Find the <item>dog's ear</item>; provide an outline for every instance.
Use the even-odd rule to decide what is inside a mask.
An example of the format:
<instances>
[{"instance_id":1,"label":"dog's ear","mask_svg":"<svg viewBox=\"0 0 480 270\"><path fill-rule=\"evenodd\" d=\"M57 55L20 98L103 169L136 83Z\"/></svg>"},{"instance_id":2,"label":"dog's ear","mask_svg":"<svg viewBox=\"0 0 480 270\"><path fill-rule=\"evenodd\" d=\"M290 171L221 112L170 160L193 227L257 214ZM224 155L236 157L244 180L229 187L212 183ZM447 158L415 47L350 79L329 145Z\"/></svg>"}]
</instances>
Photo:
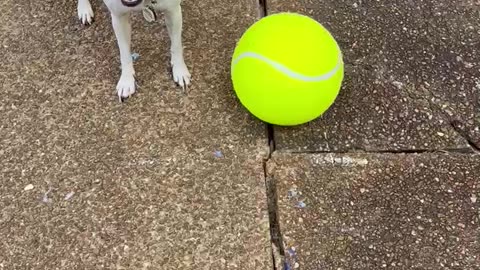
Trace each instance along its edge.
<instances>
[{"instance_id":1,"label":"dog's ear","mask_svg":"<svg viewBox=\"0 0 480 270\"><path fill-rule=\"evenodd\" d=\"M128 7L134 7L140 4L144 0L121 0L122 4Z\"/></svg>"}]
</instances>

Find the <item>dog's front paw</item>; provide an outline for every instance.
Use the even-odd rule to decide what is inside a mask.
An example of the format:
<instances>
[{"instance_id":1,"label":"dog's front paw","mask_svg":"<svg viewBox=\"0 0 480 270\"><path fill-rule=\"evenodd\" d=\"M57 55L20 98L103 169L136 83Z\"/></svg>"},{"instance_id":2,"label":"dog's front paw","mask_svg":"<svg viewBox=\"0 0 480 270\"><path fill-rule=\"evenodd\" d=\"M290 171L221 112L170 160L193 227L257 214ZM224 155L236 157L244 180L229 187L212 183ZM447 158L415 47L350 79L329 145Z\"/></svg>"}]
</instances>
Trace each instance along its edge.
<instances>
[{"instance_id":1,"label":"dog's front paw","mask_svg":"<svg viewBox=\"0 0 480 270\"><path fill-rule=\"evenodd\" d=\"M133 74L122 74L119 80L116 88L118 97L120 101L131 96L135 93L136 87L135 82L135 78Z\"/></svg>"},{"instance_id":2,"label":"dog's front paw","mask_svg":"<svg viewBox=\"0 0 480 270\"><path fill-rule=\"evenodd\" d=\"M172 68L173 78L175 82L185 90L185 89L189 84L190 86L191 79L191 75L187 67L183 61L179 61L177 62L173 62L172 64Z\"/></svg>"},{"instance_id":3,"label":"dog's front paw","mask_svg":"<svg viewBox=\"0 0 480 270\"><path fill-rule=\"evenodd\" d=\"M79 0L78 3L77 11L78 13L78 17L82 24L90 24L93 22L94 14L92 7L89 1L81 0Z\"/></svg>"}]
</instances>

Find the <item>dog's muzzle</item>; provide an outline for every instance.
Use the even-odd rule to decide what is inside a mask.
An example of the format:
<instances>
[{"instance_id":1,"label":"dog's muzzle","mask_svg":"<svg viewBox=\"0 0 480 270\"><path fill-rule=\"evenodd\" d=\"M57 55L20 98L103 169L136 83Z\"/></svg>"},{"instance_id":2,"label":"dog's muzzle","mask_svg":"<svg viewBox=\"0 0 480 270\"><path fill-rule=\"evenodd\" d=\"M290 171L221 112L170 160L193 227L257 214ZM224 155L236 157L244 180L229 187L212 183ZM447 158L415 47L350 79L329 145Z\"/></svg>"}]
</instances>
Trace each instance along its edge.
<instances>
[{"instance_id":1,"label":"dog's muzzle","mask_svg":"<svg viewBox=\"0 0 480 270\"><path fill-rule=\"evenodd\" d=\"M144 0L121 0L122 4L128 7L134 7L140 4Z\"/></svg>"}]
</instances>

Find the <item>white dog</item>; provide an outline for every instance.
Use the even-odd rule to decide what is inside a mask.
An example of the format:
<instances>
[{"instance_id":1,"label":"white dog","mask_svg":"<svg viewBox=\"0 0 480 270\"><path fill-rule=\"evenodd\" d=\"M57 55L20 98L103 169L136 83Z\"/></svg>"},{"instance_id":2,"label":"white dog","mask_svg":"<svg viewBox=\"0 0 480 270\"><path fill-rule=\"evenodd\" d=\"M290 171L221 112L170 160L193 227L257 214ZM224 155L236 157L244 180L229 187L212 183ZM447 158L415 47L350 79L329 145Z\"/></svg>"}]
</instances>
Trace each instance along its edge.
<instances>
[{"instance_id":1,"label":"white dog","mask_svg":"<svg viewBox=\"0 0 480 270\"><path fill-rule=\"evenodd\" d=\"M135 76L131 51L131 32L130 13L133 11L143 11L146 19L154 19L155 15L155 11L163 11L165 15L166 24L171 43L171 61L173 77L174 81L184 89L190 84L191 76L187 67L184 61L182 39L182 20L181 0L103 0L111 13L112 23L120 53L121 71L121 75L116 88L120 100L127 98L134 94L136 89ZM78 16L83 24L89 24L93 21L94 14L89 0L78 0Z\"/></svg>"}]
</instances>

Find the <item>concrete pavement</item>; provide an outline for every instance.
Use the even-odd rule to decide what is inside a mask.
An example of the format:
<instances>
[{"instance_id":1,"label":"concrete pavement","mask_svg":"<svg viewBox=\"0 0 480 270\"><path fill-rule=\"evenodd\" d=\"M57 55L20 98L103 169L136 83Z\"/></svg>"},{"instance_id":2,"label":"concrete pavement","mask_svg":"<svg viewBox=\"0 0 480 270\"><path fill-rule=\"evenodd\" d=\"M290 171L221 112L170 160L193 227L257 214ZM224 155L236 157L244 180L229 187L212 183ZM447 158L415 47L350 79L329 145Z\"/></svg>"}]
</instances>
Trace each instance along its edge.
<instances>
[{"instance_id":1,"label":"concrete pavement","mask_svg":"<svg viewBox=\"0 0 480 270\"><path fill-rule=\"evenodd\" d=\"M268 2L269 12L297 12L311 16L326 26L336 38L343 51L346 64L345 81L337 103L320 119L304 127L289 129L277 129L276 136L277 149L292 151L349 151L353 149L371 151L401 151L439 149L452 150L463 150L473 145L480 148L480 112L479 108L480 78L478 46L480 41L478 7L474 1L449 0L433 1L381 1L329 0L320 2L313 0L290 1L272 0Z\"/></svg>"},{"instance_id":2,"label":"concrete pavement","mask_svg":"<svg viewBox=\"0 0 480 270\"><path fill-rule=\"evenodd\" d=\"M186 60L194 77L194 82L186 97L174 84L169 71L168 36L160 15L160 23L146 24L139 13L134 16L134 51L141 55L136 65L140 88L137 95L123 104L118 103L114 90L119 74L118 52L108 14L97 2L95 23L88 27L81 26L76 17L76 5L73 1L59 5L57 1L6 1L0 8L3 21L0 32L2 63L0 78L2 85L0 108L1 167L0 204L0 269L271 269L271 250L264 180L263 159L266 155L264 126L247 115L236 102L229 80L229 59L237 36L257 17L257 8L252 1L232 1L228 4L217 5L215 1L184 1Z\"/></svg>"},{"instance_id":3,"label":"concrete pavement","mask_svg":"<svg viewBox=\"0 0 480 270\"><path fill-rule=\"evenodd\" d=\"M478 4L473 1L380 1L329 0L320 2L311 0L289 1L271 0L267 3L268 13L285 12L297 12L311 16L330 29L342 48L346 65L344 85L337 101L323 117L306 125L293 128L274 128L276 151L269 161L267 178L272 195L275 199L274 236L280 251L276 256L284 259L283 269L478 269L480 262L480 206L477 199L480 195L479 155L480 99L480 60L478 52L480 19Z\"/></svg>"},{"instance_id":4,"label":"concrete pavement","mask_svg":"<svg viewBox=\"0 0 480 270\"><path fill-rule=\"evenodd\" d=\"M169 76L167 33L163 23L147 24L138 13L134 18L133 51L141 56L135 64L140 91L126 103L118 104L114 89L119 73L118 51L106 8L96 3L96 22L87 28L78 23L74 3L59 5L54 1L6 1L0 8L2 19L0 26L1 83L0 110L0 182L0 269L411 269L477 269L479 264L480 180L478 173L479 125L479 54L475 51L480 40L478 6L474 1L357 1L267 0L267 13L290 11L311 15L330 29L343 49L346 65L345 83L337 102L321 119L295 128L273 128L268 137L265 126L242 108L231 89L229 63L236 39L262 12L255 0L184 1L184 37L186 61L195 80L187 95L182 94ZM274 152L269 154L267 137L273 138Z\"/></svg>"},{"instance_id":5,"label":"concrete pavement","mask_svg":"<svg viewBox=\"0 0 480 270\"><path fill-rule=\"evenodd\" d=\"M278 218L287 269L474 269L478 269L480 258L480 223L479 200L480 192L479 157L466 154L330 154L282 154L278 152L269 163L270 182L275 184L278 203Z\"/></svg>"}]
</instances>

